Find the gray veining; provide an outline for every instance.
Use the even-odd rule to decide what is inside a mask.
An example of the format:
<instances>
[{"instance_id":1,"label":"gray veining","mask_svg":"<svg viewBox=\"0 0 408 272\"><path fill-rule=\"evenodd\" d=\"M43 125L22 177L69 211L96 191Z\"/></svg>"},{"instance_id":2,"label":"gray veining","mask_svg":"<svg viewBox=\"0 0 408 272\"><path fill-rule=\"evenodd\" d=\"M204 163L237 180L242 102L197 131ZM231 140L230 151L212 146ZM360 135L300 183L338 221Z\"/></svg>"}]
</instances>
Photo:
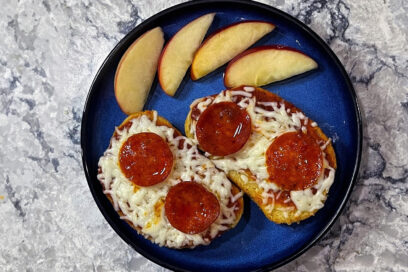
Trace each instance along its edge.
<instances>
[{"instance_id":1,"label":"gray veining","mask_svg":"<svg viewBox=\"0 0 408 272\"><path fill-rule=\"evenodd\" d=\"M105 57L124 35L145 19L166 8L184 1L168 0L152 1L112 0L96 1L46 0L40 1L29 0L25 1L2 1L0 12L0 129L0 238L0 271L162 271L165 270L142 257L124 243L108 225L96 206L85 181L80 155L79 134L83 106L92 79ZM364 121L364 148L360 175L347 207L330 232L315 246L295 261L283 267L278 271L408 271L408 53L408 1L402 0L301 0L266 0L262 2L284 10L307 24L327 42L342 62L351 78L361 105Z\"/></svg>"}]
</instances>

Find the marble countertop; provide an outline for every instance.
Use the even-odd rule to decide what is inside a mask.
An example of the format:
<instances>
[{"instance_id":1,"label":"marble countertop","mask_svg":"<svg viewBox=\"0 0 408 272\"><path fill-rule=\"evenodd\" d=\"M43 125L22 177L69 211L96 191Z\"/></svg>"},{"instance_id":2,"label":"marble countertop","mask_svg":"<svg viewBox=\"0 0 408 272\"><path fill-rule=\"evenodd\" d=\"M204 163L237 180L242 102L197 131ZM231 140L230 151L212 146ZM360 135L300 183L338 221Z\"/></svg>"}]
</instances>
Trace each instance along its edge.
<instances>
[{"instance_id":1,"label":"marble countertop","mask_svg":"<svg viewBox=\"0 0 408 272\"><path fill-rule=\"evenodd\" d=\"M80 148L80 125L83 106L92 80L106 56L120 39L131 29L150 16L181 1L174 0L136 1L131 0L73 1L28 0L24 1L1 1L0 19L0 129L0 271L161 271L165 270L141 256L121 240L105 220L94 202L83 173ZM298 259L279 270L288 271L408 271L408 53L408 2L404 0L301 0L265 0L264 2L289 13L307 24L325 40L343 63L352 80L361 105L364 122L364 145L360 175L347 207L330 232L316 245Z\"/></svg>"}]
</instances>

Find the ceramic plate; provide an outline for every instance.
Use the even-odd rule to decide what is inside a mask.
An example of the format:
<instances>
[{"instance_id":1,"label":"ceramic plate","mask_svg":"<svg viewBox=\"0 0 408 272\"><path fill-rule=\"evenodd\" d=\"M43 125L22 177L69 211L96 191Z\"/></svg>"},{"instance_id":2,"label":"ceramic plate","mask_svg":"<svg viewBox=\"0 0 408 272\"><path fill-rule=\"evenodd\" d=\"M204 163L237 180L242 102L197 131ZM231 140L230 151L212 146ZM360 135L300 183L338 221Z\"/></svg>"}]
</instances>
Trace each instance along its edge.
<instances>
[{"instance_id":1,"label":"ceramic plate","mask_svg":"<svg viewBox=\"0 0 408 272\"><path fill-rule=\"evenodd\" d=\"M327 45L309 28L291 16L270 6L248 1L193 1L170 8L144 21L121 40L108 56L98 72L90 89L83 114L81 133L81 143L83 155L83 164L90 189L99 208L109 223L120 236L139 253L162 266L176 270L213 271L268 270L281 266L302 254L327 232L342 210L351 192L358 170L361 152L362 131L361 118L354 90L342 65ZM277 27L274 31L259 41L256 45L277 44L291 46L304 52L318 62L320 68L306 74L281 82L269 85L264 88L281 96L301 109L321 127L327 136L333 138L338 164L335 180L325 205L316 215L298 224L286 225L279 225L267 220L258 207L246 196L244 214L237 227L227 232L207 246L201 246L193 250L177 250L160 247L143 238L119 217L102 191L101 185L96 178L98 160L108 146L113 130L127 117L121 111L115 99L113 83L115 71L120 58L133 41L145 32L157 26L162 26L167 41L183 26L197 17L210 12L216 12L216 17L208 33L229 24L244 20L264 20L274 23ZM155 79L145 109L153 109L167 119L181 131L184 131L184 122L188 112L190 103L197 98L217 93L224 89L223 82L224 67L195 82L191 80L188 73L175 97L166 96Z\"/></svg>"}]
</instances>

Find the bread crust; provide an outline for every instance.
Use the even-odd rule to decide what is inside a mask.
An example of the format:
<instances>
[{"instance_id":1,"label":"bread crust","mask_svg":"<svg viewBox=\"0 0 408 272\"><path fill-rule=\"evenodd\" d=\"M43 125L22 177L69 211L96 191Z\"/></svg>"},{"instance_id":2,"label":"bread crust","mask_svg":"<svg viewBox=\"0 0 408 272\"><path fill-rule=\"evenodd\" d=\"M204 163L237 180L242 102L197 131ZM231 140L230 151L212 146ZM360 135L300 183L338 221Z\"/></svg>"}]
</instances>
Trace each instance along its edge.
<instances>
[{"instance_id":1,"label":"bread crust","mask_svg":"<svg viewBox=\"0 0 408 272\"><path fill-rule=\"evenodd\" d=\"M274 203L274 209L271 211L267 209L269 203L264 204L262 196L263 189L259 187L257 182L252 173L245 173L234 171L228 171L227 176L239 187L257 204L268 219L279 224L285 223L286 224L298 223L314 215L319 210L317 209L311 212L306 212L304 211L298 212L296 208L289 210L284 210L286 207L278 202ZM263 101L284 103L286 108L291 108L292 112L296 111L304 113L292 104L284 100L280 97L266 90L256 87L255 96ZM327 160L330 166L335 169L337 168L336 158L333 146L330 140L324 151ZM308 132L310 131L315 137L327 143L329 139L318 126L314 127L308 127ZM193 121L191 117L192 109L190 109L185 122L185 133L188 138L194 139L194 136L191 132L191 128ZM244 181L240 176L244 174L249 181ZM231 89L234 90L242 90L243 86L242 86ZM314 122L309 118L309 123ZM327 195L328 191L323 193Z\"/></svg>"},{"instance_id":2,"label":"bread crust","mask_svg":"<svg viewBox=\"0 0 408 272\"><path fill-rule=\"evenodd\" d=\"M139 118L144 115L153 121L155 112L147 110L142 112L138 112L130 115L119 125L113 134L112 138L117 137L117 132L126 128L126 126L130 126L130 121L133 119ZM241 218L243 213L244 207L243 197L241 196L237 201L237 208L235 211L236 216L236 220L229 226L229 230L233 228L237 225ZM156 125L161 126L166 126L175 130L175 136L182 136L182 134L166 119L158 115L157 114ZM127 219L122 219L125 221L134 229L141 235L153 242L151 237L146 235L139 226L134 225L131 221ZM240 190L237 186L232 183L232 187L231 191L233 195L239 194ZM191 242L185 246L178 248L174 247L172 248L178 249L182 249L187 248L191 249L195 247ZM110 194L105 194L113 207L114 203L112 198ZM125 215L120 208L117 212L121 217L125 217ZM104 192L106 189L103 183L101 182ZM217 236L218 237L224 232L220 232ZM109 147L110 149L111 145L112 139L111 139ZM97 169L100 171L100 168Z\"/></svg>"}]
</instances>

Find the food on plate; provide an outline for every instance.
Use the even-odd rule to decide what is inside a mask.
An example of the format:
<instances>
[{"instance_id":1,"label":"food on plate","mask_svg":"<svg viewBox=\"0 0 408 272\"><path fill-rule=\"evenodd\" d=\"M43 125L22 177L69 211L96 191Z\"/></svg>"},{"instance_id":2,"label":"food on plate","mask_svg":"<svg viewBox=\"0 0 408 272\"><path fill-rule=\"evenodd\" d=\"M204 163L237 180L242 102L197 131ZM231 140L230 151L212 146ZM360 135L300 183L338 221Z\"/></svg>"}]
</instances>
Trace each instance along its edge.
<instances>
[{"instance_id":1,"label":"food on plate","mask_svg":"<svg viewBox=\"0 0 408 272\"><path fill-rule=\"evenodd\" d=\"M223 91L219 94L197 99L192 103L185 124L186 135L204 151L206 156L212 160L216 167L226 172L229 178L254 200L269 220L279 223L289 224L303 220L313 215L323 206L334 179L336 167L336 160L334 150L331 142L314 121L309 118L298 108L269 91L258 88L245 86L235 88ZM199 137L203 130L207 137Z\"/></svg>"},{"instance_id":2,"label":"food on plate","mask_svg":"<svg viewBox=\"0 0 408 272\"><path fill-rule=\"evenodd\" d=\"M203 150L217 156L225 156L236 152L241 149L248 139L251 133L251 120L249 115L246 110L231 102L221 102L210 105L207 110L203 112L197 122L196 131L197 140Z\"/></svg>"},{"instance_id":3,"label":"food on plate","mask_svg":"<svg viewBox=\"0 0 408 272\"><path fill-rule=\"evenodd\" d=\"M196 52L191 67L191 79L196 80L206 75L223 65L248 48L264 36L274 30L275 25L271 23L262 21L242 21L231 25L230 25L217 31L211 35L204 41Z\"/></svg>"},{"instance_id":4,"label":"food on plate","mask_svg":"<svg viewBox=\"0 0 408 272\"><path fill-rule=\"evenodd\" d=\"M104 192L120 215L121 219L125 220L144 237L159 245L174 248L193 248L199 245L206 245L224 232L234 227L240 220L243 210L243 193L229 181L224 172L218 170L212 162L198 151L197 147L191 140L184 136L165 119L157 115L156 111L145 111L130 115L114 132L109 146L99 161L97 178L101 182Z\"/></svg>"},{"instance_id":5,"label":"food on plate","mask_svg":"<svg viewBox=\"0 0 408 272\"><path fill-rule=\"evenodd\" d=\"M151 88L156 72L158 62L164 43L164 37L162 29L159 26L153 29L148 31L138 38L127 50L122 57L118 65L115 76L114 83L115 96L121 110L128 115L142 110Z\"/></svg>"},{"instance_id":6,"label":"food on plate","mask_svg":"<svg viewBox=\"0 0 408 272\"><path fill-rule=\"evenodd\" d=\"M158 65L158 78L161 87L165 93L171 96L175 94L187 71L192 62L194 54L199 47L204 38L204 37L214 18L215 13L211 13L202 16L189 23L182 28L172 37L163 50Z\"/></svg>"},{"instance_id":7,"label":"food on plate","mask_svg":"<svg viewBox=\"0 0 408 272\"><path fill-rule=\"evenodd\" d=\"M220 213L220 207L217 199L214 194L205 189L205 187L195 182L181 182L170 188L165 201L165 213L168 220L172 226L184 233L193 234L199 233L205 231L218 217Z\"/></svg>"},{"instance_id":8,"label":"food on plate","mask_svg":"<svg viewBox=\"0 0 408 272\"><path fill-rule=\"evenodd\" d=\"M305 54L291 47L276 45L270 46L262 46L253 48L246 51L234 58L228 65L225 72L224 83L226 87L235 87L243 85L258 86L262 86L277 81L283 80L317 68L318 64L311 58Z\"/></svg>"}]
</instances>

